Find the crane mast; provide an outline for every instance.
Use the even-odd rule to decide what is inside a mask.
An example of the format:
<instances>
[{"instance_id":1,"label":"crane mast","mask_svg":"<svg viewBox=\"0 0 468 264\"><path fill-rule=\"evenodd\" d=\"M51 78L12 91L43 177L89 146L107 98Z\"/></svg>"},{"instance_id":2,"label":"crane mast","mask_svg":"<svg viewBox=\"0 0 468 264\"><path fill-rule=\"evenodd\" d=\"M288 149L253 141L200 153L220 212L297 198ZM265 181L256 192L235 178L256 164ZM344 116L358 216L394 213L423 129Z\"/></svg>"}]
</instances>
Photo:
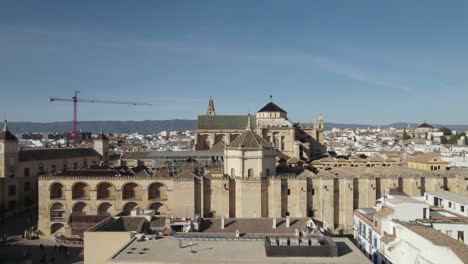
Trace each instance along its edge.
<instances>
[{"instance_id":1,"label":"crane mast","mask_svg":"<svg viewBox=\"0 0 468 264\"><path fill-rule=\"evenodd\" d=\"M153 104L139 102L127 101L116 101L110 100L88 99L84 99L78 98L79 92L80 91L75 91L73 96L71 97L73 98L54 98L56 97L49 98L49 101L53 102L58 101L69 101L73 102L73 115L72 128L73 146L77 147L77 118L78 102L96 103L113 104L136 105L143 105L150 106Z\"/></svg>"}]
</instances>

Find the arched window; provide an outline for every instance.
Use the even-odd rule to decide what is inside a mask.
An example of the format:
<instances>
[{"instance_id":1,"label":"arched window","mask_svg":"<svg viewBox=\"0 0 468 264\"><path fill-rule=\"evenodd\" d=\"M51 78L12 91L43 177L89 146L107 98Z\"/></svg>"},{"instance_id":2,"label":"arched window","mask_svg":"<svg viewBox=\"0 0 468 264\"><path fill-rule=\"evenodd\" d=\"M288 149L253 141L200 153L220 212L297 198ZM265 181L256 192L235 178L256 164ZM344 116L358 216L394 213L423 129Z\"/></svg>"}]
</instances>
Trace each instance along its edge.
<instances>
[{"instance_id":1,"label":"arched window","mask_svg":"<svg viewBox=\"0 0 468 264\"><path fill-rule=\"evenodd\" d=\"M55 203L51 206L50 211L50 220L53 221L60 221L64 220L64 215L65 209L62 203Z\"/></svg>"},{"instance_id":2,"label":"arched window","mask_svg":"<svg viewBox=\"0 0 468 264\"><path fill-rule=\"evenodd\" d=\"M235 177L235 170L233 167L231 170L231 177Z\"/></svg>"},{"instance_id":3,"label":"arched window","mask_svg":"<svg viewBox=\"0 0 468 264\"><path fill-rule=\"evenodd\" d=\"M64 193L65 189L63 185L62 184L55 182L57 183L53 183L50 188L50 199L63 199L64 197Z\"/></svg>"},{"instance_id":4,"label":"arched window","mask_svg":"<svg viewBox=\"0 0 468 264\"><path fill-rule=\"evenodd\" d=\"M252 169L248 169L248 176L249 178L254 176L254 170Z\"/></svg>"},{"instance_id":5,"label":"arched window","mask_svg":"<svg viewBox=\"0 0 468 264\"><path fill-rule=\"evenodd\" d=\"M266 170L266 176L270 176L270 170L268 167Z\"/></svg>"}]
</instances>

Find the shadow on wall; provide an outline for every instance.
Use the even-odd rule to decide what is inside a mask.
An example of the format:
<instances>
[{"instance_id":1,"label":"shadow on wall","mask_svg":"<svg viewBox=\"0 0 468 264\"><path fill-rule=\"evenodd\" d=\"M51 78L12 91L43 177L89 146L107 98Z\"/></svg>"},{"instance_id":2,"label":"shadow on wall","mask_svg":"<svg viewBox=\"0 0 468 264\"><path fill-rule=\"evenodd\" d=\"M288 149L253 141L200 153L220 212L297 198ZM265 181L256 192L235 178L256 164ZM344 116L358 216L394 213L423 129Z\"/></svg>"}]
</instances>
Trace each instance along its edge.
<instances>
[{"instance_id":1,"label":"shadow on wall","mask_svg":"<svg viewBox=\"0 0 468 264\"><path fill-rule=\"evenodd\" d=\"M338 257L340 257L348 254L353 252L352 251L350 247L344 242L336 242L336 243L338 250Z\"/></svg>"}]
</instances>

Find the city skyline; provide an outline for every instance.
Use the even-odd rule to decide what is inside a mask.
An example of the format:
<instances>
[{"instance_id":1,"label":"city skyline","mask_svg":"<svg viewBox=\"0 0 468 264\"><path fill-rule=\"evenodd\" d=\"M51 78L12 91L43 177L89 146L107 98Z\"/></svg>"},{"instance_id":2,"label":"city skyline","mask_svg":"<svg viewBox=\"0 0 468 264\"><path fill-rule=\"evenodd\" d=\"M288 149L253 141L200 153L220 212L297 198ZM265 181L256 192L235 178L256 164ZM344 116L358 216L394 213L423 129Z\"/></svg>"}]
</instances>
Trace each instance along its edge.
<instances>
[{"instance_id":1,"label":"city skyline","mask_svg":"<svg viewBox=\"0 0 468 264\"><path fill-rule=\"evenodd\" d=\"M197 114L205 114L209 96L213 96L217 114L239 114L254 113L261 108L271 94L275 103L287 109L294 121L313 121L321 111L328 122L382 125L397 122L423 122L446 124L467 124L461 114L468 92L465 73L468 68L466 46L468 39L466 32L466 2L452 2L450 7L442 3L428 2L423 6L413 3L342 3L340 7L320 2L297 2L293 4L257 2L218 3L214 2L141 3L137 6L129 6L122 2L80 3L22 3L2 2L0 10L0 54L4 63L0 64L0 85L2 89L0 100L0 114L11 121L25 121L46 122L71 120L72 104L47 102L49 97L71 97L74 90L80 90L83 98L142 101L152 103L152 107L143 107L83 104L79 105L78 120L143 120L196 119Z\"/></svg>"}]
</instances>

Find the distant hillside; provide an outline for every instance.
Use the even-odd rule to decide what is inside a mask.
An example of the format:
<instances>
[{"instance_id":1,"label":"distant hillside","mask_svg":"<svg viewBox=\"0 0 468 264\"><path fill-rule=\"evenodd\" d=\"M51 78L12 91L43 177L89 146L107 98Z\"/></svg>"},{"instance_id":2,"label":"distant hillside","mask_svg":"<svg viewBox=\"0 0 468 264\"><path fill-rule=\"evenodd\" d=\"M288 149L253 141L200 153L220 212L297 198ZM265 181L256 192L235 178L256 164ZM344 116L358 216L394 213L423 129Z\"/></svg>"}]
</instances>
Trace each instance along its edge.
<instances>
[{"instance_id":1,"label":"distant hillside","mask_svg":"<svg viewBox=\"0 0 468 264\"><path fill-rule=\"evenodd\" d=\"M384 125L377 126L377 125L355 124L349 124L329 123L325 123L325 129L328 130L334 128L379 128L377 127L384 128L388 128L392 127L398 129L408 128L408 123L402 122L399 122L386 125ZM443 127L447 127L452 130L468 130L468 125L451 125L433 124L429 124L431 125L435 128ZM420 124L414 123L409 123L410 127L414 129L415 128Z\"/></svg>"},{"instance_id":2,"label":"distant hillside","mask_svg":"<svg viewBox=\"0 0 468 264\"><path fill-rule=\"evenodd\" d=\"M128 133L138 132L141 133L157 133L163 131L172 131L176 130L180 131L191 130L195 130L196 120L190 120L175 119L171 120L156 120L134 121L83 121L78 123L78 127L83 131L97 133L102 128L105 132ZM71 121L65 122L50 122L46 123L28 122L10 122L9 125L10 129L13 133L36 132L42 133L55 132L61 133L71 131L72 125ZM386 128L393 127L399 129L407 127L407 123L402 122L385 125L377 126L362 124L347 124L331 123L325 123L325 129L329 130L333 128L378 128L376 127ZM449 125L431 124L435 127L440 127L444 126L454 130L468 130L468 125ZM411 123L411 127L414 128L419 124Z\"/></svg>"},{"instance_id":3,"label":"distant hillside","mask_svg":"<svg viewBox=\"0 0 468 264\"><path fill-rule=\"evenodd\" d=\"M177 131L194 130L196 122L195 120L188 120L175 119L171 120L156 120L134 121L83 121L78 123L78 129L88 132L96 133L103 129L104 132L127 133L139 132L140 133L157 133L163 131L172 131L179 130ZM72 121L67 121L65 122L50 122L46 123L28 122L9 122L9 128L13 133L36 132L43 133L56 132L61 133L71 131L72 127Z\"/></svg>"}]
</instances>

